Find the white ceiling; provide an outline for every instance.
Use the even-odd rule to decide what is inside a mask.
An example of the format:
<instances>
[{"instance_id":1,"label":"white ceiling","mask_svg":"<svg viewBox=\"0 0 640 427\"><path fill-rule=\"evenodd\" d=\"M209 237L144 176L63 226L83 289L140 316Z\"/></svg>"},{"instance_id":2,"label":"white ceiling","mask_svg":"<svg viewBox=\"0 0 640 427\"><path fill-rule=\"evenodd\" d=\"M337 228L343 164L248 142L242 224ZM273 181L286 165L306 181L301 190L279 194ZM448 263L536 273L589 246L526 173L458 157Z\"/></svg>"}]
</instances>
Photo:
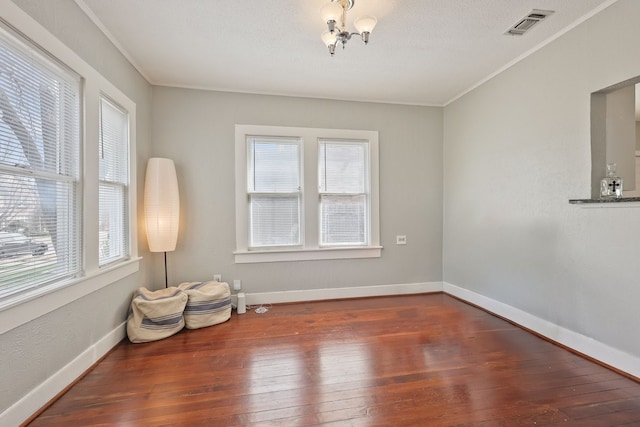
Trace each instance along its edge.
<instances>
[{"instance_id":1,"label":"white ceiling","mask_svg":"<svg viewBox=\"0 0 640 427\"><path fill-rule=\"evenodd\" d=\"M152 84L241 92L423 105L444 105L616 0L358 0L348 15L348 25L353 32L353 18L370 13L379 19L368 47L355 37L332 58L319 36L326 29L318 10L329 0L75 0ZM523 36L504 36L504 32L532 9L548 9L556 12Z\"/></svg>"}]
</instances>

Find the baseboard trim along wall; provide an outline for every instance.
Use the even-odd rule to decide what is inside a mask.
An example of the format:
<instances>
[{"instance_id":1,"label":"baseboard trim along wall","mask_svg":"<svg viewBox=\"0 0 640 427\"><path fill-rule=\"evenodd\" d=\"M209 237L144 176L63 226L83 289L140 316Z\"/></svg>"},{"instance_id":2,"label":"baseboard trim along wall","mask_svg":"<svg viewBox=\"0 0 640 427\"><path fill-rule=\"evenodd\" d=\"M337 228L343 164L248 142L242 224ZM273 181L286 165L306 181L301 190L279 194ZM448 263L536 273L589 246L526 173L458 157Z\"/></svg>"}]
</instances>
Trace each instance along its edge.
<instances>
[{"instance_id":1,"label":"baseboard trim along wall","mask_svg":"<svg viewBox=\"0 0 640 427\"><path fill-rule=\"evenodd\" d=\"M246 303L249 305L283 303L337 299L398 295L438 292L442 292L443 288L443 282L426 282L424 283L398 284L365 286L357 287L333 288L305 290L281 291L276 292L250 293L246 294Z\"/></svg>"},{"instance_id":2,"label":"baseboard trim along wall","mask_svg":"<svg viewBox=\"0 0 640 427\"><path fill-rule=\"evenodd\" d=\"M65 366L59 370L10 407L0 414L0 426L18 426L38 411L59 393L85 373L90 367L120 342L126 335L126 322L123 322Z\"/></svg>"},{"instance_id":3,"label":"baseboard trim along wall","mask_svg":"<svg viewBox=\"0 0 640 427\"><path fill-rule=\"evenodd\" d=\"M443 292L477 306L491 313L497 315L566 347L632 376L640 379L640 358L611 347L598 341L545 320L524 311L474 292L443 281Z\"/></svg>"}]
</instances>

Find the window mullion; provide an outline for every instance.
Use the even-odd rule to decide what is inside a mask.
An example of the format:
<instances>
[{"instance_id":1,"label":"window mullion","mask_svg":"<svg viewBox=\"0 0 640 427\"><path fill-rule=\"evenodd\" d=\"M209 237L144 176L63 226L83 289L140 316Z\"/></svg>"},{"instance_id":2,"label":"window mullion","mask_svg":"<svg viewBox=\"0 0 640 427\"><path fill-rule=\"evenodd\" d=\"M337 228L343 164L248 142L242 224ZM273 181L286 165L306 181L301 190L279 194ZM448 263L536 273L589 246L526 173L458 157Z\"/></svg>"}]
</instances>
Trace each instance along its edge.
<instances>
[{"instance_id":1,"label":"window mullion","mask_svg":"<svg viewBox=\"0 0 640 427\"><path fill-rule=\"evenodd\" d=\"M369 193L365 192L319 192L320 197L321 196L368 196Z\"/></svg>"}]
</instances>

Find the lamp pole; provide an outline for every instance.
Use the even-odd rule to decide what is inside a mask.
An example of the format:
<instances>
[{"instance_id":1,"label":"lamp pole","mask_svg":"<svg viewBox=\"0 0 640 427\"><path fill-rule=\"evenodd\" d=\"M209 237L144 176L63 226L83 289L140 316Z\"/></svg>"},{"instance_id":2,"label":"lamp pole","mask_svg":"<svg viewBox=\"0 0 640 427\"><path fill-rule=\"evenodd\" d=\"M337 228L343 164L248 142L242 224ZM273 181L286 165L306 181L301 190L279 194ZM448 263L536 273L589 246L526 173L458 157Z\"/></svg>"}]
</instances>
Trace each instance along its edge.
<instances>
[{"instance_id":1,"label":"lamp pole","mask_svg":"<svg viewBox=\"0 0 640 427\"><path fill-rule=\"evenodd\" d=\"M167 253L165 250L164 255L164 261L165 279L165 287L168 288L168 283L167 266Z\"/></svg>"}]
</instances>

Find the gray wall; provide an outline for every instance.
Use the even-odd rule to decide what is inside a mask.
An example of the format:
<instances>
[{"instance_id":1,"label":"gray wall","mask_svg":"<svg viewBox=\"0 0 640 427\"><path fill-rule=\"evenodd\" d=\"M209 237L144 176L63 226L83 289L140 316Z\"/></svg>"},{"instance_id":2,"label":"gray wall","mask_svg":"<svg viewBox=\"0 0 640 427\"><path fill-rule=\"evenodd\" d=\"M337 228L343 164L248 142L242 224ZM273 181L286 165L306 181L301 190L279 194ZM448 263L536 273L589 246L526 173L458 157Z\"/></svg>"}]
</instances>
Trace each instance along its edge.
<instances>
[{"instance_id":1,"label":"gray wall","mask_svg":"<svg viewBox=\"0 0 640 427\"><path fill-rule=\"evenodd\" d=\"M176 162L181 198L181 227L177 250L169 255L169 282L210 279L214 273L222 273L223 280L242 279L245 292L261 292L440 281L442 277L442 108L434 108L253 95L154 87L152 128L154 155L170 157ZM244 124L378 130L380 143L380 213L382 257L377 259L246 264L234 264L233 253L235 246L234 175L234 124ZM408 242L407 246L396 246L394 237L405 233Z\"/></svg>"},{"instance_id":2,"label":"gray wall","mask_svg":"<svg viewBox=\"0 0 640 427\"><path fill-rule=\"evenodd\" d=\"M0 360L2 364L0 371L0 414L6 409L94 344L124 321L133 290L147 282L146 265L143 259L140 272L8 332L0 335ZM151 88L83 13L72 0L49 0L45 1L17 0L17 4L89 63L137 104L138 192L142 191L144 168L150 149L150 134ZM140 256L147 256L146 239L139 233Z\"/></svg>"},{"instance_id":3,"label":"gray wall","mask_svg":"<svg viewBox=\"0 0 640 427\"><path fill-rule=\"evenodd\" d=\"M640 14L640 1L621 0L531 56L445 108L444 135L444 280L519 309L633 355L640 356L640 341L638 337L640 289L640 208L588 209L568 204L569 198L589 198L590 192L590 93L640 75L640 56L636 54L640 31L636 19Z\"/></svg>"}]
</instances>

